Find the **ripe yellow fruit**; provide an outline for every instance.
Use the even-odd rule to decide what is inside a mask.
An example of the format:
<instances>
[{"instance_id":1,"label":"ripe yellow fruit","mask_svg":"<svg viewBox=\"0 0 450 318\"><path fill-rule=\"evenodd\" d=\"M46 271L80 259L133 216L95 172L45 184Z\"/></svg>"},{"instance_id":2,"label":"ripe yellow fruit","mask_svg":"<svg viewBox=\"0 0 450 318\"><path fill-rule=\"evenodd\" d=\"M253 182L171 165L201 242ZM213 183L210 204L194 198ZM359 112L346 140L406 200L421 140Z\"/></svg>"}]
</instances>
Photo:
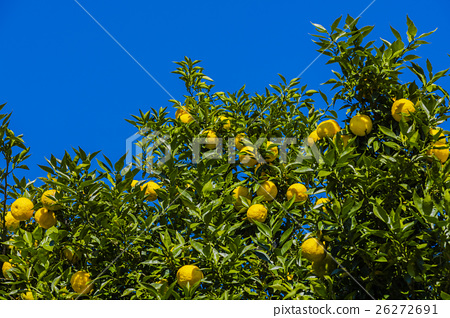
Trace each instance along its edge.
<instances>
[{"instance_id":1,"label":"ripe yellow fruit","mask_svg":"<svg viewBox=\"0 0 450 318\"><path fill-rule=\"evenodd\" d=\"M61 209L61 206L57 204L57 202L51 197L55 197L56 193L56 190L52 189L44 192L41 198L41 202L45 208L49 210L54 211Z\"/></svg>"},{"instance_id":2,"label":"ripe yellow fruit","mask_svg":"<svg viewBox=\"0 0 450 318\"><path fill-rule=\"evenodd\" d=\"M28 220L32 217L33 213L34 205L32 201L24 197L22 197L15 200L11 206L11 211L12 215L16 220L20 221L24 221Z\"/></svg>"},{"instance_id":3,"label":"ripe yellow fruit","mask_svg":"<svg viewBox=\"0 0 450 318\"><path fill-rule=\"evenodd\" d=\"M35 218L40 227L45 228L43 229L48 229L57 224L57 220L54 212L49 210L45 208L41 208L35 213Z\"/></svg>"},{"instance_id":4,"label":"ripe yellow fruit","mask_svg":"<svg viewBox=\"0 0 450 318\"><path fill-rule=\"evenodd\" d=\"M141 186L141 190L145 190L146 199L149 201L155 201L158 197L158 196L155 190L158 189L160 189L160 186L156 183L152 181L150 181Z\"/></svg>"},{"instance_id":5,"label":"ripe yellow fruit","mask_svg":"<svg viewBox=\"0 0 450 318\"><path fill-rule=\"evenodd\" d=\"M246 198L249 200L251 200L251 196L252 197L248 189L249 188L247 188L243 186L238 186L238 187L234 189L232 193L235 200L235 204L234 206L236 210L240 210L243 206L241 198L240 199L241 196Z\"/></svg>"},{"instance_id":6,"label":"ripe yellow fruit","mask_svg":"<svg viewBox=\"0 0 450 318\"><path fill-rule=\"evenodd\" d=\"M316 206L320 204L323 204L322 209L325 212L327 212L327 210L325 206L326 204L330 202L330 199L328 198L321 198L316 201Z\"/></svg>"},{"instance_id":7,"label":"ripe yellow fruit","mask_svg":"<svg viewBox=\"0 0 450 318\"><path fill-rule=\"evenodd\" d=\"M273 162L278 156L278 147L274 146L270 146L274 144L273 143L269 141L266 144L266 148L267 150L266 155L264 158L266 162Z\"/></svg>"},{"instance_id":8,"label":"ripe yellow fruit","mask_svg":"<svg viewBox=\"0 0 450 318\"><path fill-rule=\"evenodd\" d=\"M205 130L206 138L206 142L205 146L209 149L215 149L219 141L215 132L211 130L207 130L206 132Z\"/></svg>"},{"instance_id":9,"label":"ripe yellow fruit","mask_svg":"<svg viewBox=\"0 0 450 318\"><path fill-rule=\"evenodd\" d=\"M78 271L72 275L70 282L73 289L76 293L82 294L86 294L90 292L93 288L93 284L91 279L90 278L90 274L84 271Z\"/></svg>"},{"instance_id":10,"label":"ripe yellow fruit","mask_svg":"<svg viewBox=\"0 0 450 318\"><path fill-rule=\"evenodd\" d=\"M239 150L240 150L244 147L243 143L243 139L246 138L246 134L244 133L239 133L235 138L235 147Z\"/></svg>"},{"instance_id":11,"label":"ripe yellow fruit","mask_svg":"<svg viewBox=\"0 0 450 318\"><path fill-rule=\"evenodd\" d=\"M180 108L176 110L175 117L177 119L179 119L180 116L184 114L188 114L188 113L184 108Z\"/></svg>"},{"instance_id":12,"label":"ripe yellow fruit","mask_svg":"<svg viewBox=\"0 0 450 318\"><path fill-rule=\"evenodd\" d=\"M286 194L287 199L290 200L295 196L295 202L302 202L307 200L308 196L306 187L303 184L299 183L295 183L290 186L287 191Z\"/></svg>"},{"instance_id":13,"label":"ripe yellow fruit","mask_svg":"<svg viewBox=\"0 0 450 318\"><path fill-rule=\"evenodd\" d=\"M9 270L13 267L11 263L9 263L13 260L8 261L10 262L4 262L2 266L2 272L4 277L8 279L9 278L8 276L8 272L7 274L8 270Z\"/></svg>"},{"instance_id":14,"label":"ripe yellow fruit","mask_svg":"<svg viewBox=\"0 0 450 318\"><path fill-rule=\"evenodd\" d=\"M446 144L442 144L438 143L440 144L433 144L437 146L428 150L427 153L430 157L431 156L434 154L434 156L436 156L442 164L448 159L449 155L449 149L447 145Z\"/></svg>"},{"instance_id":15,"label":"ripe yellow fruit","mask_svg":"<svg viewBox=\"0 0 450 318\"><path fill-rule=\"evenodd\" d=\"M187 124L195 120L194 119L190 114L184 114L180 116L180 119L182 123Z\"/></svg>"},{"instance_id":16,"label":"ripe yellow fruit","mask_svg":"<svg viewBox=\"0 0 450 318\"><path fill-rule=\"evenodd\" d=\"M202 271L195 265L183 265L177 272L177 280L178 284L182 287L184 287L189 283L190 287L191 287L202 279L204 278Z\"/></svg>"},{"instance_id":17,"label":"ripe yellow fruit","mask_svg":"<svg viewBox=\"0 0 450 318\"><path fill-rule=\"evenodd\" d=\"M257 191L257 196L263 196L265 201L270 201L274 200L277 195L278 191L276 185L271 181L264 181L264 182L260 184L260 186Z\"/></svg>"},{"instance_id":18,"label":"ripe yellow fruit","mask_svg":"<svg viewBox=\"0 0 450 318\"><path fill-rule=\"evenodd\" d=\"M331 138L332 137L338 132L341 130L341 129L338 123L334 120L327 120L319 124L316 130L319 138L323 138L327 136Z\"/></svg>"},{"instance_id":19,"label":"ripe yellow fruit","mask_svg":"<svg viewBox=\"0 0 450 318\"><path fill-rule=\"evenodd\" d=\"M78 255L77 254L72 252L70 249L66 248L63 250L63 254L66 259L73 264L77 263L79 259Z\"/></svg>"},{"instance_id":20,"label":"ripe yellow fruit","mask_svg":"<svg viewBox=\"0 0 450 318\"><path fill-rule=\"evenodd\" d=\"M257 161L255 155L254 148L250 146L245 146L239 151L243 153L244 154L239 155L239 160L241 164L247 167L254 167L257 163Z\"/></svg>"},{"instance_id":21,"label":"ripe yellow fruit","mask_svg":"<svg viewBox=\"0 0 450 318\"><path fill-rule=\"evenodd\" d=\"M312 263L312 268L315 274L316 275L320 277L331 274L337 267L337 264L333 259L329 253L328 252L326 256L323 260L315 262Z\"/></svg>"},{"instance_id":22,"label":"ripe yellow fruit","mask_svg":"<svg viewBox=\"0 0 450 318\"><path fill-rule=\"evenodd\" d=\"M189 112L188 112L183 108L181 108L177 110L175 114L176 119L178 119L182 122L186 124L192 122L194 119Z\"/></svg>"},{"instance_id":23,"label":"ripe yellow fruit","mask_svg":"<svg viewBox=\"0 0 450 318\"><path fill-rule=\"evenodd\" d=\"M30 291L25 292L27 293L22 293L21 296L22 300L34 300L34 297L32 292Z\"/></svg>"},{"instance_id":24,"label":"ripe yellow fruit","mask_svg":"<svg viewBox=\"0 0 450 318\"><path fill-rule=\"evenodd\" d=\"M131 184L132 188L133 186L134 188L139 181L137 180L133 180Z\"/></svg>"},{"instance_id":25,"label":"ripe yellow fruit","mask_svg":"<svg viewBox=\"0 0 450 318\"><path fill-rule=\"evenodd\" d=\"M219 116L220 121L221 121L223 126L222 127L226 130L230 129L231 127L231 122L229 118L225 116Z\"/></svg>"},{"instance_id":26,"label":"ripe yellow fruit","mask_svg":"<svg viewBox=\"0 0 450 318\"><path fill-rule=\"evenodd\" d=\"M402 113L405 118L406 121L409 121L409 113L415 112L415 108L413 103L410 101L406 99L399 99L394 102L391 109L391 113L394 119L398 122L402 119Z\"/></svg>"},{"instance_id":27,"label":"ripe yellow fruit","mask_svg":"<svg viewBox=\"0 0 450 318\"><path fill-rule=\"evenodd\" d=\"M308 238L301 246L302 256L303 256L310 261L315 262L319 262L323 260L326 256L326 251L322 244L315 238Z\"/></svg>"},{"instance_id":28,"label":"ripe yellow fruit","mask_svg":"<svg viewBox=\"0 0 450 318\"><path fill-rule=\"evenodd\" d=\"M20 225L20 221L15 219L10 211L6 213L5 220L5 225L7 230L12 232L16 230ZM2 226L3 225L1 221L0 220L0 226ZM1 216L0 219L1 220Z\"/></svg>"},{"instance_id":29,"label":"ripe yellow fruit","mask_svg":"<svg viewBox=\"0 0 450 318\"><path fill-rule=\"evenodd\" d=\"M252 222L254 220L255 220L259 222L265 222L267 215L267 209L261 204L255 204L251 206L250 207L247 211L247 216L248 220Z\"/></svg>"},{"instance_id":30,"label":"ripe yellow fruit","mask_svg":"<svg viewBox=\"0 0 450 318\"><path fill-rule=\"evenodd\" d=\"M438 139L433 143L438 144L446 144L447 141L445 136L443 132L442 131L441 133L439 128L436 129L430 128L429 133L432 137L434 139Z\"/></svg>"},{"instance_id":31,"label":"ripe yellow fruit","mask_svg":"<svg viewBox=\"0 0 450 318\"><path fill-rule=\"evenodd\" d=\"M317 130L315 130L307 137L307 141L306 141L308 146L311 146L316 142L322 138L319 138L318 133L317 135Z\"/></svg>"},{"instance_id":32,"label":"ripe yellow fruit","mask_svg":"<svg viewBox=\"0 0 450 318\"><path fill-rule=\"evenodd\" d=\"M372 121L369 116L361 114L358 114L353 117L350 121L350 129L352 133L358 136L365 136L369 134L371 132L372 128Z\"/></svg>"}]
</instances>

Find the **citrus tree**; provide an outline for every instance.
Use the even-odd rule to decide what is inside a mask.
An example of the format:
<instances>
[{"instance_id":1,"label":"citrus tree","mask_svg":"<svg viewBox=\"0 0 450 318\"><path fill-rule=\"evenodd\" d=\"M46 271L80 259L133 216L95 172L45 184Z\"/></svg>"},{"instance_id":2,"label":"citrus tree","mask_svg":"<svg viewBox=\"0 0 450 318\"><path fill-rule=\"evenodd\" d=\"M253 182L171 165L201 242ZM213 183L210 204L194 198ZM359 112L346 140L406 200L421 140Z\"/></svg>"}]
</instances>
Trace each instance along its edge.
<instances>
[{"instance_id":1,"label":"citrus tree","mask_svg":"<svg viewBox=\"0 0 450 318\"><path fill-rule=\"evenodd\" d=\"M438 127L448 119L449 95L436 83L448 70L434 73L430 62L426 61L427 74L414 60L420 58L413 53L432 32L420 35L409 17L406 39L393 29L394 41L366 41L373 26L357 27L357 19L348 16L343 24L338 18L329 29L314 23L319 51L340 68L328 82L334 90L333 97L301 85L298 78L287 81L282 75L278 85L271 85L261 94L250 95L242 88L234 93L217 91L198 61L185 58L174 71L186 85L184 100L170 100L173 106L141 113L128 120L138 130L132 147L140 149L133 156L132 149L115 163L100 153L87 154L79 148L59 159L52 156L47 160L40 186L14 177L13 170L21 167L29 152L23 141L8 129L9 115L4 115L2 149L6 167L1 171L2 211L1 219L3 248L1 258L3 276L0 287L0 299L395 299L450 299L449 209L450 204L447 132ZM404 71L418 78L408 82L399 79ZM171 108L176 110L174 119L169 115Z\"/></svg>"}]
</instances>

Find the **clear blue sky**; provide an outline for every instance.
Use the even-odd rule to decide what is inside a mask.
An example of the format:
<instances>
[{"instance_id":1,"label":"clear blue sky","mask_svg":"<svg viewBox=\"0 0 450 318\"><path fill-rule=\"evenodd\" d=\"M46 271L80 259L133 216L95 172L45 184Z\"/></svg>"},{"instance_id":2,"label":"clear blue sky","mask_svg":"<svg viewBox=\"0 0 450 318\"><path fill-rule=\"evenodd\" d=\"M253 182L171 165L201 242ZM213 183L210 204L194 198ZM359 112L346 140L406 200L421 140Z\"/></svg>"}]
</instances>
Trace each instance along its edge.
<instances>
[{"instance_id":1,"label":"clear blue sky","mask_svg":"<svg viewBox=\"0 0 450 318\"><path fill-rule=\"evenodd\" d=\"M12 128L16 134L22 133L32 156L27 162L31 170L25 174L29 180L46 175L36 164L45 164L51 153L61 158L65 150L80 146L88 153L100 150L114 161L125 153L125 139L135 132L134 128L123 120L140 111L172 105L168 102L169 96L72 0L22 1L0 1L0 103L7 102L6 112L13 111ZM215 80L217 90L233 92L246 83L248 93L261 92L269 84L277 84L279 72L288 79L295 77L317 56L316 45L312 43L310 34L315 32L310 22L320 23L327 27L339 16L349 14L356 18L372 1L225 1L188 1L102 0L95 1L79 0L80 4L120 42L175 98L180 99L185 92L183 84L172 72L176 66L172 62L182 60L184 56L202 60L206 74ZM450 40L449 3L443 0L424 3L420 1L390 1L378 0L362 15L360 25L376 25L371 37L393 40L389 28L390 24L405 35L407 13L422 33L439 28L429 39L432 44L421 48L416 54L429 58L436 71L449 67ZM329 88L318 86L332 76L329 66L325 66L326 58L322 56L302 75L302 84L328 92ZM446 77L439 83L449 90L449 81ZM425 58L418 63L425 67Z\"/></svg>"}]
</instances>

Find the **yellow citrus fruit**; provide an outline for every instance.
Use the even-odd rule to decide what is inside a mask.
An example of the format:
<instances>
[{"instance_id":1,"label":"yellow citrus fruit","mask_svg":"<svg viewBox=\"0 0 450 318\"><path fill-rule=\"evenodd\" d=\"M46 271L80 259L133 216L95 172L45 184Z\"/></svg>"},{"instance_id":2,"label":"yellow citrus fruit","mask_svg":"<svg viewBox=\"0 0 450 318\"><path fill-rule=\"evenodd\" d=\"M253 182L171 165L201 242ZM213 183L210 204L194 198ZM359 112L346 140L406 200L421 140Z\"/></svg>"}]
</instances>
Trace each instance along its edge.
<instances>
[{"instance_id":1,"label":"yellow citrus fruit","mask_svg":"<svg viewBox=\"0 0 450 318\"><path fill-rule=\"evenodd\" d=\"M70 262L74 264L78 262L79 258L77 254L72 252L69 248L65 248L63 251L63 254L66 259Z\"/></svg>"},{"instance_id":2,"label":"yellow citrus fruit","mask_svg":"<svg viewBox=\"0 0 450 318\"><path fill-rule=\"evenodd\" d=\"M219 141L215 132L211 130L207 130L206 132L205 130L206 138L206 142L205 146L209 149L215 149Z\"/></svg>"},{"instance_id":3,"label":"yellow citrus fruit","mask_svg":"<svg viewBox=\"0 0 450 318\"><path fill-rule=\"evenodd\" d=\"M433 143L438 144L445 144L447 141L445 136L443 132L442 131L441 133L439 128L435 129L434 128L430 128L429 133L432 137L434 139L438 139Z\"/></svg>"},{"instance_id":4,"label":"yellow citrus fruit","mask_svg":"<svg viewBox=\"0 0 450 318\"><path fill-rule=\"evenodd\" d=\"M295 202L302 202L307 200L308 196L306 187L303 184L299 183L295 183L290 186L287 191L286 194L287 199L290 200L295 196Z\"/></svg>"},{"instance_id":5,"label":"yellow citrus fruit","mask_svg":"<svg viewBox=\"0 0 450 318\"><path fill-rule=\"evenodd\" d=\"M229 118L225 116L219 116L220 121L221 121L223 126L222 127L226 130L230 129L231 127L231 122Z\"/></svg>"},{"instance_id":6,"label":"yellow citrus fruit","mask_svg":"<svg viewBox=\"0 0 450 318\"><path fill-rule=\"evenodd\" d=\"M133 186L134 188L139 181L137 180L133 180L131 184L132 188Z\"/></svg>"},{"instance_id":7,"label":"yellow citrus fruit","mask_svg":"<svg viewBox=\"0 0 450 318\"><path fill-rule=\"evenodd\" d=\"M315 238L308 238L301 246L302 256L303 256L310 261L314 262L318 262L323 260L326 256L326 251L322 244Z\"/></svg>"},{"instance_id":8,"label":"yellow citrus fruit","mask_svg":"<svg viewBox=\"0 0 450 318\"><path fill-rule=\"evenodd\" d=\"M245 146L239 151L244 154L239 155L239 160L242 165L249 167L254 167L257 163L257 161L255 155L254 148L250 146Z\"/></svg>"},{"instance_id":9,"label":"yellow citrus fruit","mask_svg":"<svg viewBox=\"0 0 450 318\"><path fill-rule=\"evenodd\" d=\"M310 146L311 146L319 140L321 139L321 137L320 139L317 133L317 130L314 130L307 138L307 145Z\"/></svg>"},{"instance_id":10,"label":"yellow citrus fruit","mask_svg":"<svg viewBox=\"0 0 450 318\"><path fill-rule=\"evenodd\" d=\"M433 155L437 157L442 164L448 159L449 155L449 149L447 145L443 144L434 144L437 146L428 150L427 153L430 157L431 156Z\"/></svg>"},{"instance_id":11,"label":"yellow citrus fruit","mask_svg":"<svg viewBox=\"0 0 450 318\"><path fill-rule=\"evenodd\" d=\"M194 120L194 119L189 112L184 109L185 108L181 108L177 110L175 114L176 119L178 119L182 122L186 124L189 123Z\"/></svg>"},{"instance_id":12,"label":"yellow citrus fruit","mask_svg":"<svg viewBox=\"0 0 450 318\"><path fill-rule=\"evenodd\" d=\"M150 181L141 186L141 190L145 190L146 199L149 201L155 201L158 197L158 196L155 190L158 189L160 189L160 186L156 183L152 181Z\"/></svg>"},{"instance_id":13,"label":"yellow citrus fruit","mask_svg":"<svg viewBox=\"0 0 450 318\"><path fill-rule=\"evenodd\" d=\"M7 230L12 232L16 230L20 225L20 221L15 219L10 211L6 213L5 220L5 225ZM1 221L1 216L0 218L0 223L1 227L3 225Z\"/></svg>"},{"instance_id":14,"label":"yellow citrus fruit","mask_svg":"<svg viewBox=\"0 0 450 318\"><path fill-rule=\"evenodd\" d=\"M82 294L86 294L90 292L93 288L93 286L92 282L90 278L90 274L84 271L78 271L72 275L70 282L73 289L76 293Z\"/></svg>"},{"instance_id":15,"label":"yellow citrus fruit","mask_svg":"<svg viewBox=\"0 0 450 318\"><path fill-rule=\"evenodd\" d=\"M316 275L320 277L331 274L337 267L337 264L333 259L329 253L328 252L326 256L323 260L319 261L314 261L312 264L312 268L315 274Z\"/></svg>"},{"instance_id":16,"label":"yellow citrus fruit","mask_svg":"<svg viewBox=\"0 0 450 318\"><path fill-rule=\"evenodd\" d=\"M323 138L327 136L329 137L333 137L336 133L340 131L341 129L338 123L334 120L326 120L319 124L316 130L319 138Z\"/></svg>"},{"instance_id":17,"label":"yellow citrus fruit","mask_svg":"<svg viewBox=\"0 0 450 318\"><path fill-rule=\"evenodd\" d=\"M243 206L241 198L240 199L241 196L246 198L249 200L251 200L251 196L252 197L248 189L249 188L247 188L243 186L239 186L233 190L233 196L235 200L235 206L234 206L236 210L240 210Z\"/></svg>"},{"instance_id":18,"label":"yellow citrus fruit","mask_svg":"<svg viewBox=\"0 0 450 318\"><path fill-rule=\"evenodd\" d=\"M402 119L402 113L405 118L406 121L410 120L409 119L409 113L415 112L415 108L413 103L410 101L406 99L399 99L394 102L391 109L391 113L394 119L398 122Z\"/></svg>"},{"instance_id":19,"label":"yellow citrus fruit","mask_svg":"<svg viewBox=\"0 0 450 318\"><path fill-rule=\"evenodd\" d=\"M176 110L175 117L177 119L179 119L180 116L184 114L189 114L184 108L180 108Z\"/></svg>"},{"instance_id":20,"label":"yellow citrus fruit","mask_svg":"<svg viewBox=\"0 0 450 318\"><path fill-rule=\"evenodd\" d=\"M195 120L194 119L190 114L184 114L180 116L180 119L182 123L187 124Z\"/></svg>"},{"instance_id":21,"label":"yellow citrus fruit","mask_svg":"<svg viewBox=\"0 0 450 318\"><path fill-rule=\"evenodd\" d=\"M327 210L325 205L330 202L330 199L328 198L321 198L316 201L316 206L320 204L324 204L322 206L323 211L326 212Z\"/></svg>"},{"instance_id":22,"label":"yellow citrus fruit","mask_svg":"<svg viewBox=\"0 0 450 318\"><path fill-rule=\"evenodd\" d=\"M57 204L57 202L51 197L55 197L56 193L56 190L52 189L44 192L41 198L41 202L46 209L53 211L59 210L61 207L61 206Z\"/></svg>"},{"instance_id":23,"label":"yellow citrus fruit","mask_svg":"<svg viewBox=\"0 0 450 318\"><path fill-rule=\"evenodd\" d=\"M247 136L246 135L245 133L239 133L235 138L235 147L239 150L240 150L244 147L243 143L243 139Z\"/></svg>"},{"instance_id":24,"label":"yellow citrus fruit","mask_svg":"<svg viewBox=\"0 0 450 318\"><path fill-rule=\"evenodd\" d=\"M35 213L35 218L40 227L45 228L43 229L48 229L57 224L57 220L54 212L49 210L45 208L41 208Z\"/></svg>"},{"instance_id":25,"label":"yellow citrus fruit","mask_svg":"<svg viewBox=\"0 0 450 318\"><path fill-rule=\"evenodd\" d=\"M269 141L266 144L266 148L267 150L265 158L264 156L265 161L270 162L268 163L275 161L278 156L278 147L276 146L270 146L274 144L273 143Z\"/></svg>"},{"instance_id":26,"label":"yellow citrus fruit","mask_svg":"<svg viewBox=\"0 0 450 318\"><path fill-rule=\"evenodd\" d=\"M2 272L4 277L8 279L9 278L8 275L8 271L13 267L11 263L9 263L13 260L10 260L10 262L4 262L2 266Z\"/></svg>"},{"instance_id":27,"label":"yellow citrus fruit","mask_svg":"<svg viewBox=\"0 0 450 318\"><path fill-rule=\"evenodd\" d=\"M260 222L264 222L266 220L267 214L267 209L261 204L255 204L251 206L250 207L247 211L247 218L251 221L255 220Z\"/></svg>"},{"instance_id":28,"label":"yellow citrus fruit","mask_svg":"<svg viewBox=\"0 0 450 318\"><path fill-rule=\"evenodd\" d=\"M369 116L361 114L360 114L353 116L350 122L350 129L352 133L358 136L363 136L367 135L371 132L372 128L372 121Z\"/></svg>"},{"instance_id":29,"label":"yellow citrus fruit","mask_svg":"<svg viewBox=\"0 0 450 318\"><path fill-rule=\"evenodd\" d=\"M22 300L34 300L34 297L32 292L30 291L25 292L27 293L22 293L21 296Z\"/></svg>"},{"instance_id":30,"label":"yellow citrus fruit","mask_svg":"<svg viewBox=\"0 0 450 318\"><path fill-rule=\"evenodd\" d=\"M184 287L188 284L188 282L191 287L198 282L204 277L202 272L197 266L193 265L183 265L177 272L177 280L178 284L182 287Z\"/></svg>"},{"instance_id":31,"label":"yellow citrus fruit","mask_svg":"<svg viewBox=\"0 0 450 318\"><path fill-rule=\"evenodd\" d=\"M257 196L263 196L265 201L270 201L274 200L277 195L278 191L276 185L271 181L264 181L264 182L260 184L260 186L257 191Z\"/></svg>"},{"instance_id":32,"label":"yellow citrus fruit","mask_svg":"<svg viewBox=\"0 0 450 318\"><path fill-rule=\"evenodd\" d=\"M11 211L12 215L16 220L20 221L24 221L28 220L32 217L33 213L34 205L31 200L28 199L24 197L21 197L14 201L12 205L11 206Z\"/></svg>"}]
</instances>

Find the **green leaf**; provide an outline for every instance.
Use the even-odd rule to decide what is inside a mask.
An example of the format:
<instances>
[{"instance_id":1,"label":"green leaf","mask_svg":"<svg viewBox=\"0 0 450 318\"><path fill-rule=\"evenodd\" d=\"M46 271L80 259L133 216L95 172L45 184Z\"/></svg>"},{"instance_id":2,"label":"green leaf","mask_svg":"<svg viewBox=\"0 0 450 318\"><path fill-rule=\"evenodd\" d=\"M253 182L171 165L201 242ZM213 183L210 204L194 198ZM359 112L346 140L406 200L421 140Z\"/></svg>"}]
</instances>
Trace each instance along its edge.
<instances>
[{"instance_id":1,"label":"green leaf","mask_svg":"<svg viewBox=\"0 0 450 318\"><path fill-rule=\"evenodd\" d=\"M417 29L416 27L410 18L407 15L407 24L408 28L407 32L408 40L411 42L413 40L417 33Z\"/></svg>"},{"instance_id":2,"label":"green leaf","mask_svg":"<svg viewBox=\"0 0 450 318\"><path fill-rule=\"evenodd\" d=\"M383 142L383 144L391 148L396 150L400 150L401 148L401 146L394 142L389 141L387 142Z\"/></svg>"},{"instance_id":3,"label":"green leaf","mask_svg":"<svg viewBox=\"0 0 450 318\"><path fill-rule=\"evenodd\" d=\"M373 211L376 216L385 223L388 224L390 223L390 218L388 214L385 210L385 209L381 207L378 203L374 203L376 204L373 204Z\"/></svg>"},{"instance_id":4,"label":"green leaf","mask_svg":"<svg viewBox=\"0 0 450 318\"><path fill-rule=\"evenodd\" d=\"M253 250L253 253L259 258L267 262L272 264L272 262L269 257L265 252Z\"/></svg>"},{"instance_id":5,"label":"green leaf","mask_svg":"<svg viewBox=\"0 0 450 318\"><path fill-rule=\"evenodd\" d=\"M211 192L213 191L213 185L211 180L210 180L203 186L202 191L203 195L206 196Z\"/></svg>"},{"instance_id":6,"label":"green leaf","mask_svg":"<svg viewBox=\"0 0 450 318\"><path fill-rule=\"evenodd\" d=\"M267 238L271 239L272 237L272 232L269 226L264 223L258 222L259 221L254 221L254 222L257 226Z\"/></svg>"},{"instance_id":7,"label":"green leaf","mask_svg":"<svg viewBox=\"0 0 450 318\"><path fill-rule=\"evenodd\" d=\"M27 231L26 230L23 236L24 241L30 246L34 245L33 244L33 238L31 233Z\"/></svg>"},{"instance_id":8,"label":"green leaf","mask_svg":"<svg viewBox=\"0 0 450 318\"><path fill-rule=\"evenodd\" d=\"M441 291L441 298L444 300L450 300L450 294L445 293L447 292Z\"/></svg>"},{"instance_id":9,"label":"green leaf","mask_svg":"<svg viewBox=\"0 0 450 318\"><path fill-rule=\"evenodd\" d=\"M293 243L293 240L288 240L283 246L281 250L281 254L284 255L291 247Z\"/></svg>"},{"instance_id":10,"label":"green leaf","mask_svg":"<svg viewBox=\"0 0 450 318\"><path fill-rule=\"evenodd\" d=\"M379 125L378 124L379 129L383 134L388 136L394 139L395 140L399 139L398 138L398 136L390 129L386 127Z\"/></svg>"},{"instance_id":11,"label":"green leaf","mask_svg":"<svg viewBox=\"0 0 450 318\"><path fill-rule=\"evenodd\" d=\"M399 32L391 26L390 27L390 28L392 32L396 38L396 39L401 41L401 36Z\"/></svg>"}]
</instances>

